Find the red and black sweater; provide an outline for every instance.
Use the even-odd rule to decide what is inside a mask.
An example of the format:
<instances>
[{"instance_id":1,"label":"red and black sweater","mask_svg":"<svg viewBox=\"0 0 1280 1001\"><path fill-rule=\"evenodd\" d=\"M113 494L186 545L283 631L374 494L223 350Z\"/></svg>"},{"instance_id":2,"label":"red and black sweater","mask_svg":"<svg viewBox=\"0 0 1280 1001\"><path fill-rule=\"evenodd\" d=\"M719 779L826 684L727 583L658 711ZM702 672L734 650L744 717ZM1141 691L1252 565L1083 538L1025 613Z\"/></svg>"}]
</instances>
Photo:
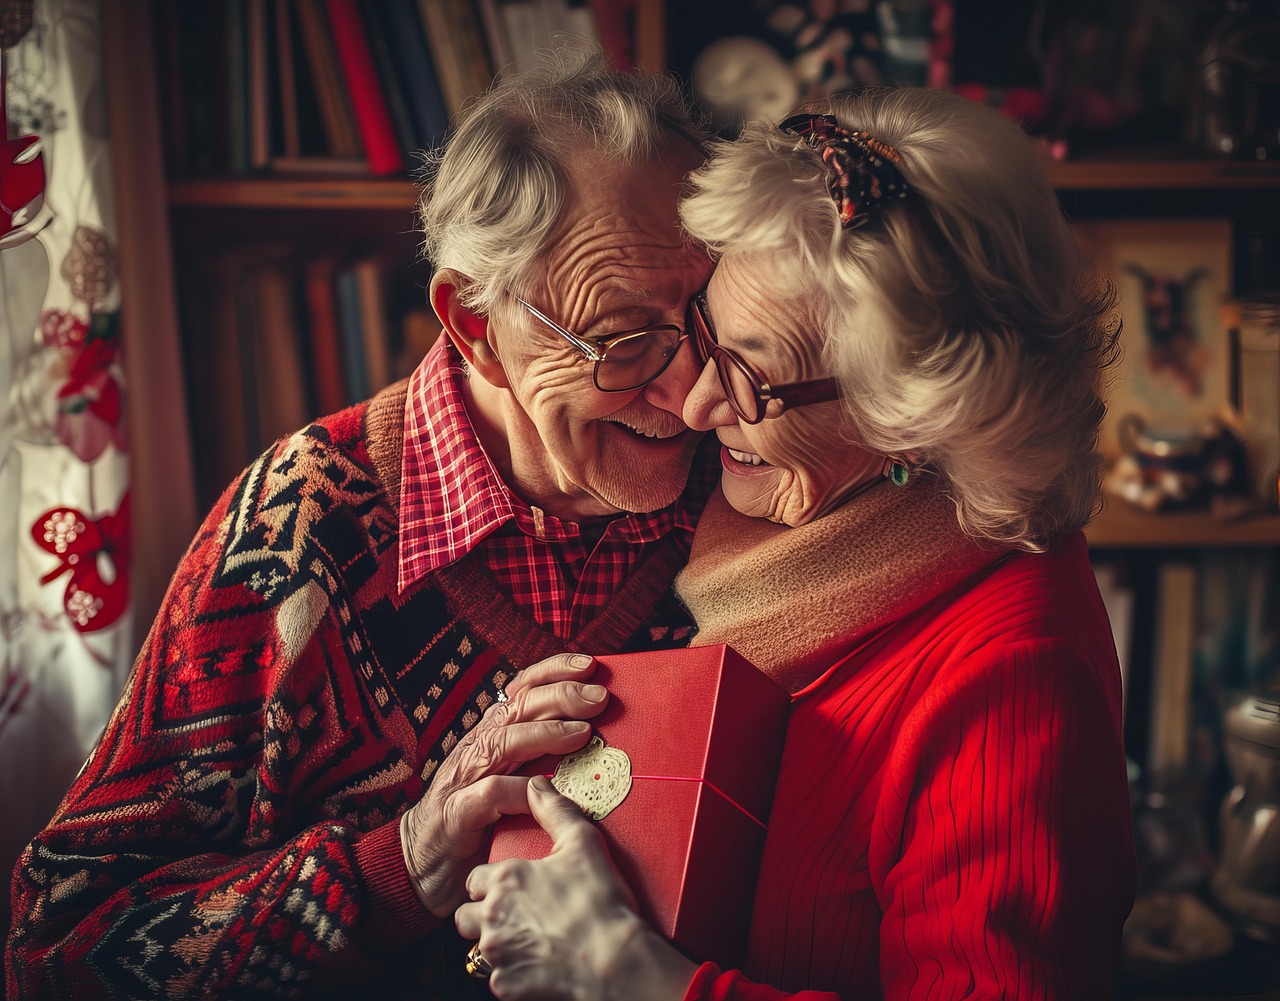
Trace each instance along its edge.
<instances>
[{"instance_id":1,"label":"red and black sweater","mask_svg":"<svg viewBox=\"0 0 1280 1001\"><path fill-rule=\"evenodd\" d=\"M439 927L415 899L402 862L397 819L422 793L435 769L516 669L568 648L595 653L687 645L693 624L668 587L687 554L688 534L675 530L650 551L608 607L569 644L557 640L508 602L479 563L468 557L400 594L397 590L397 507L405 383L366 403L314 424L264 453L217 502L182 561L105 734L51 821L24 852L13 877L14 922L5 960L8 997L314 996L329 991L384 997L454 997L465 948L450 925Z\"/></svg>"}]
</instances>

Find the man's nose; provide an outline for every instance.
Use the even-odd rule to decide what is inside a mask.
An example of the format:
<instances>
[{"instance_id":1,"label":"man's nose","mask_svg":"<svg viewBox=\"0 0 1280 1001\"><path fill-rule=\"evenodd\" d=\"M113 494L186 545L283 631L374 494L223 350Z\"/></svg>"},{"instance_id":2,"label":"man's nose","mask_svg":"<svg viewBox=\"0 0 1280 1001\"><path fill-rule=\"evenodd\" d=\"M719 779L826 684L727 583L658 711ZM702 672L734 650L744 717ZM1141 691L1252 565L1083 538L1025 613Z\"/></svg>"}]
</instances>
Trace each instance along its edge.
<instances>
[{"instance_id":1,"label":"man's nose","mask_svg":"<svg viewBox=\"0 0 1280 1001\"><path fill-rule=\"evenodd\" d=\"M708 359L684 400L682 415L685 422L691 428L706 431L722 426L737 424L738 418L723 390L714 361Z\"/></svg>"},{"instance_id":2,"label":"man's nose","mask_svg":"<svg viewBox=\"0 0 1280 1001\"><path fill-rule=\"evenodd\" d=\"M647 402L677 415L681 414L686 399L699 376L699 366L691 338L686 338L679 345L675 356L659 377L645 387L644 394Z\"/></svg>"}]
</instances>

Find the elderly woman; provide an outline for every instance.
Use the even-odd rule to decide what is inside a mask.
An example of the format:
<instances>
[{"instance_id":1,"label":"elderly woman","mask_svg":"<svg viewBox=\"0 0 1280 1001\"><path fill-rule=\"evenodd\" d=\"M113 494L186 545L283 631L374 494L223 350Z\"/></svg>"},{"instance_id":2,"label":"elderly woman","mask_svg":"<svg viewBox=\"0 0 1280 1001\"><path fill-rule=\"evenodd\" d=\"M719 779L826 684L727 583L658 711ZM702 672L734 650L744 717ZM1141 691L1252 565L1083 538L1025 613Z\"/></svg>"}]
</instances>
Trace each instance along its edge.
<instances>
[{"instance_id":1,"label":"elderly woman","mask_svg":"<svg viewBox=\"0 0 1280 1001\"><path fill-rule=\"evenodd\" d=\"M709 503L676 589L699 623L698 643L731 643L793 693L793 709L755 898L745 970L695 964L642 923L591 825L542 778L530 781L529 808L557 843L546 860L479 866L455 922L478 945L497 997L765 999L776 998L1103 998L1110 994L1134 881L1117 658L1081 531L1098 503L1102 371L1115 354L1114 297L1106 283L1088 281L1033 142L1000 115L948 93L898 89L834 99L827 111L749 127L696 174L681 218L719 260L706 291L692 302L688 320L705 367L683 411L691 426L714 429L722 444L722 492Z\"/></svg>"}]
</instances>

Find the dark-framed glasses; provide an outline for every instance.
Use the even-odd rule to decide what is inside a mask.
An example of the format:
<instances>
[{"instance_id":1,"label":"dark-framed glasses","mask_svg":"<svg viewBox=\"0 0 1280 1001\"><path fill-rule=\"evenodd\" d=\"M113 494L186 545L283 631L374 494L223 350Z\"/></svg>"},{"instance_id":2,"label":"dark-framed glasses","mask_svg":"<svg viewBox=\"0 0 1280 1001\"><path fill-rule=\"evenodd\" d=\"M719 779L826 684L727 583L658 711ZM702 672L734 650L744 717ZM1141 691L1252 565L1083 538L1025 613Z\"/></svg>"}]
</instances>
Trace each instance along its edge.
<instances>
[{"instance_id":1,"label":"dark-framed glasses","mask_svg":"<svg viewBox=\"0 0 1280 1001\"><path fill-rule=\"evenodd\" d=\"M707 310L705 292L701 292L690 301L688 313L688 327L693 336L700 363L704 366L708 360L714 360L719 378L727 399L742 421L753 426L768 417L777 417L787 409L839 399L838 381L833 377L775 385L771 385L753 368L733 351L719 344ZM766 413L770 400L779 402L772 413Z\"/></svg>"},{"instance_id":2,"label":"dark-framed glasses","mask_svg":"<svg viewBox=\"0 0 1280 1001\"><path fill-rule=\"evenodd\" d=\"M681 343L688 335L676 325L660 324L623 332L606 337L588 339L568 331L528 302L516 296L516 301L535 318L565 339L593 362L593 384L601 392L624 392L641 388L661 376L678 352Z\"/></svg>"}]
</instances>

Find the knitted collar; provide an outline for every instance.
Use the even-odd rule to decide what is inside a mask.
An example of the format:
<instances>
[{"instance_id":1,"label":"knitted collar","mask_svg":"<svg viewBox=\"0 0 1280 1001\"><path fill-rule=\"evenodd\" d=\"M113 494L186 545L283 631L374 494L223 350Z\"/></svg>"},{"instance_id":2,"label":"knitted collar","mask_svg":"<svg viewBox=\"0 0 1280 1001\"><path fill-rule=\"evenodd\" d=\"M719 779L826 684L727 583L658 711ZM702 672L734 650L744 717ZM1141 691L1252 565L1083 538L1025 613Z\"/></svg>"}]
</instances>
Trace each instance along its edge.
<instances>
[{"instance_id":1,"label":"knitted collar","mask_svg":"<svg viewBox=\"0 0 1280 1001\"><path fill-rule=\"evenodd\" d=\"M979 548L958 526L954 507L939 479L920 476L903 489L886 486L871 490L812 523L792 529L733 511L719 490L712 496L697 527L688 563L676 580L676 591L699 625L696 644L728 643L795 695L820 676L831 664L879 629L917 609L958 582L1005 555L1001 550Z\"/></svg>"},{"instance_id":2,"label":"knitted collar","mask_svg":"<svg viewBox=\"0 0 1280 1001\"><path fill-rule=\"evenodd\" d=\"M516 494L502 478L480 440L467 409L463 360L447 336L441 336L411 378L406 396L400 488L399 587L402 592L424 576L463 559L491 535L511 523L523 534L553 547L573 547L579 543L581 527L536 508ZM679 501L654 511L612 516L603 530L616 542L638 545L656 542L676 529L691 530L697 515L692 503L709 492L713 482L705 482L702 494L697 494L699 478L691 472L692 491L686 491Z\"/></svg>"}]
</instances>

